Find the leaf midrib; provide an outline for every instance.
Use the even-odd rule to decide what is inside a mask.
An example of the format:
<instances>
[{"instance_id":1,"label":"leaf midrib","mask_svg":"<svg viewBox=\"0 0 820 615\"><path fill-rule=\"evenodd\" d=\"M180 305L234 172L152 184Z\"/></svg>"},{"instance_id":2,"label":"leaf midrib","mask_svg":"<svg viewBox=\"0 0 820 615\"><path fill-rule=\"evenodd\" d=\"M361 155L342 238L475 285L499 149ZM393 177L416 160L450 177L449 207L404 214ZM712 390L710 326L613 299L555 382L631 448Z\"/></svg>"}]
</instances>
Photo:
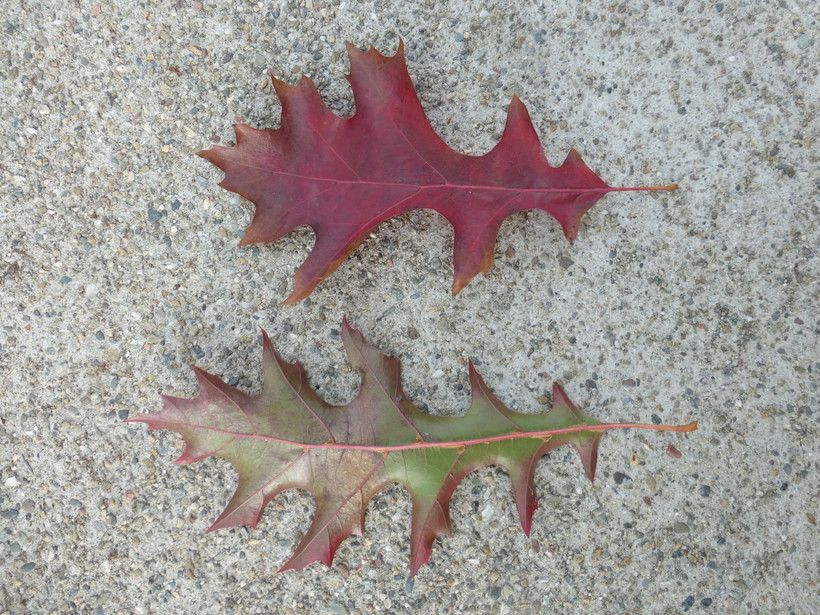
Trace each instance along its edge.
<instances>
[{"instance_id":1,"label":"leaf midrib","mask_svg":"<svg viewBox=\"0 0 820 615\"><path fill-rule=\"evenodd\" d=\"M636 423L603 423L592 425L577 425L569 427L548 430L524 432L519 431L500 435L469 439L440 442L416 442L403 445L365 445L330 443L316 444L302 443L260 434L243 434L219 428L172 421L164 421L165 428L175 429L194 428L233 436L238 439L263 440L311 450L315 449L362 450L380 453L428 448L456 449L481 444L526 438L547 440L556 435L589 431L603 431L632 428L659 431L673 431L682 432L695 431L698 422L694 422L684 425L659 425Z\"/></svg>"},{"instance_id":2,"label":"leaf midrib","mask_svg":"<svg viewBox=\"0 0 820 615\"><path fill-rule=\"evenodd\" d=\"M318 177L286 172L244 163L235 163L246 168L262 171L274 175L279 175L320 183L329 183L345 185L360 185L377 186L389 188L411 188L419 190L434 189L443 189L473 191L487 191L508 193L512 192L521 194L528 193L604 193L614 191L649 191L671 189L667 187L614 187L606 186L591 188L568 187L518 188L483 184L431 183L425 184L400 182L376 181L357 179L348 180L325 177ZM562 167L552 167L557 170Z\"/></svg>"}]
</instances>

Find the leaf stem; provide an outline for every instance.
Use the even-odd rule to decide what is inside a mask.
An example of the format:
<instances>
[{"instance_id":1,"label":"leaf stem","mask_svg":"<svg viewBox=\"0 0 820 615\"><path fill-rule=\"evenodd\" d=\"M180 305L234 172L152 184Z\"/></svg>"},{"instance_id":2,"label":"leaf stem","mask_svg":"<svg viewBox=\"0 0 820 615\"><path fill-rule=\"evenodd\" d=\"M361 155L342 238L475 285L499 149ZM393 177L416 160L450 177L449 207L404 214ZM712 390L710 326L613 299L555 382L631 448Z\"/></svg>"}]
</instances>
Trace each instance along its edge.
<instances>
[{"instance_id":1,"label":"leaf stem","mask_svg":"<svg viewBox=\"0 0 820 615\"><path fill-rule=\"evenodd\" d=\"M609 191L669 191L678 189L678 184L671 184L664 186L638 187L615 187L609 188Z\"/></svg>"},{"instance_id":2,"label":"leaf stem","mask_svg":"<svg viewBox=\"0 0 820 615\"><path fill-rule=\"evenodd\" d=\"M656 425L637 423L604 423L593 425L580 425L564 428L543 431L523 432L518 432L496 436L466 440L446 442L420 442L411 444L388 447L363 446L359 445L342 445L348 448L370 449L390 452L400 450L406 450L437 447L442 448L459 448L479 444L524 438L543 438L548 439L553 436L562 434L589 431L607 431L613 429L624 429L633 428L660 431L690 432L697 429L699 423L695 421L684 425Z\"/></svg>"}]
</instances>

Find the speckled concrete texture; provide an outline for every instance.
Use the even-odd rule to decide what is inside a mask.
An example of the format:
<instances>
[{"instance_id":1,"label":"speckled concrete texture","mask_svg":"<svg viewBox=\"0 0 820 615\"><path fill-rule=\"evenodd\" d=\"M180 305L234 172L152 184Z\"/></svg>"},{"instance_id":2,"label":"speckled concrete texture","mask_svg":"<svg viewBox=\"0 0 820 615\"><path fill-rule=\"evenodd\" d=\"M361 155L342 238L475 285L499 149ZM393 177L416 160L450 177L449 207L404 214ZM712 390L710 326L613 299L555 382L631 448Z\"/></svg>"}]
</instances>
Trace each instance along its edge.
<instances>
[{"instance_id":1,"label":"speckled concrete texture","mask_svg":"<svg viewBox=\"0 0 820 615\"><path fill-rule=\"evenodd\" d=\"M4 2L0 20L0 612L16 614L345 613L817 613L817 402L818 8L814 2L442 2L50 1ZM700 430L689 435L626 431L605 435L595 485L586 482L574 451L559 449L539 464L535 483L542 498L529 539L519 530L507 477L491 468L469 475L453 496L454 537L437 542L430 564L408 579L409 497L398 486L381 493L368 508L366 537L344 541L332 569L316 564L299 573L275 574L308 524L314 503L306 493L291 491L274 500L257 528L204 533L234 489L234 469L217 460L175 467L182 439L121 422L129 415L160 409L159 393L194 396L192 362L252 393L260 389L258 330L263 326L286 359L301 358L320 393L333 403L352 398L357 382L343 356L338 330L343 313L378 347L403 358L405 388L414 401L437 413L457 415L468 405L467 358L475 359L489 386L516 411L544 412L552 380L560 381L577 404L603 421L700 422ZM515 216L500 230L495 267L455 297L450 296L452 231L444 219L419 211L383 225L306 302L280 307L313 240L305 229L269 246L237 247L252 207L217 186L222 173L193 154L216 143L231 144L233 122L275 127L280 110L267 76L269 70L291 82L304 72L312 77L333 110L352 113L344 40L393 53L400 35L406 42L409 69L434 126L459 151L483 153L498 140L512 93L524 99L553 164L573 146L610 185L681 184L677 193L611 193L591 211L572 246L545 213Z\"/></svg>"}]
</instances>

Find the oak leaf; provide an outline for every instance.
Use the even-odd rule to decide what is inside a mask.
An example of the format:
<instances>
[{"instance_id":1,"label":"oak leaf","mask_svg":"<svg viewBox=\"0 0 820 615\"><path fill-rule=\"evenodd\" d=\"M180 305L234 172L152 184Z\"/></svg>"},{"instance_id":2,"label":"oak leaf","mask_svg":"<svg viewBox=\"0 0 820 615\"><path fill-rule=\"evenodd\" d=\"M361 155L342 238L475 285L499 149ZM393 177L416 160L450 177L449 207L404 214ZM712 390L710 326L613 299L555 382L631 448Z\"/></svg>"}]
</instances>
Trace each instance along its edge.
<instances>
[{"instance_id":1,"label":"oak leaf","mask_svg":"<svg viewBox=\"0 0 820 615\"><path fill-rule=\"evenodd\" d=\"M310 388L303 365L282 360L263 331L263 391L252 397L195 367L200 392L196 400L165 396L164 408L158 413L138 415L127 420L147 423L149 429L171 429L183 435L187 447L175 463L191 463L213 455L230 461L238 470L239 484L232 498L208 531L244 525L256 527L267 504L279 493L292 487L311 491L317 504L313 521L292 556L280 570L301 569L315 560L330 565L339 544L348 536L363 534L365 510L369 500L391 482L406 486L413 501L410 546L411 575L429 559L434 539L453 532L448 507L453 492L467 473L487 465L501 465L511 477L520 523L528 535L537 502L533 478L538 459L563 444L575 445L588 478L594 479L600 438L605 430L628 427L675 431L693 431L697 425L665 426L623 423L604 424L577 409L558 384L554 385L552 410L542 415L518 413L508 409L489 389L470 363L469 372L473 401L464 417L444 417L425 414L408 399L401 387L399 359L388 357L368 343L344 320L341 334L350 363L361 375L360 393L345 406L329 405Z\"/></svg>"},{"instance_id":2,"label":"oak leaf","mask_svg":"<svg viewBox=\"0 0 820 615\"><path fill-rule=\"evenodd\" d=\"M236 147L218 147L198 153L225 172L221 186L252 201L257 209L240 245L274 242L303 224L312 227L316 240L308 257L295 274L295 288L284 303L293 303L308 296L382 221L416 209L431 209L443 215L454 227L454 295L478 273L491 269L497 233L504 219L518 212L539 209L556 218L570 242L577 236L581 216L609 191L666 190L676 187L612 188L596 175L573 148L559 168L549 165L524 104L514 95L509 106L505 130L499 143L484 156L471 156L454 151L437 135L426 117L408 74L401 41L395 56L385 57L373 48L364 53L349 43L350 73L346 76L352 87L357 112L351 118L341 118L326 107L312 81L306 76L294 87L272 76L282 107L280 129L258 130L242 124L235 125Z\"/></svg>"}]
</instances>

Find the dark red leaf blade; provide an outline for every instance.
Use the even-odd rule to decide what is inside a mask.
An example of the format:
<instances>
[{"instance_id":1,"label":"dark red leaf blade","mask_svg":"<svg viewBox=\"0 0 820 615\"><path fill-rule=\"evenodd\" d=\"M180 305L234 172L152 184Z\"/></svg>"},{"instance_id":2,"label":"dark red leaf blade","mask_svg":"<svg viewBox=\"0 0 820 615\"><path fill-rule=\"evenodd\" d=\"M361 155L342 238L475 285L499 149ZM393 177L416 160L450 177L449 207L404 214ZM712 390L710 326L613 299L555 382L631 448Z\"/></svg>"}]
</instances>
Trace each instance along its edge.
<instances>
[{"instance_id":1,"label":"dark red leaf blade","mask_svg":"<svg viewBox=\"0 0 820 615\"><path fill-rule=\"evenodd\" d=\"M236 147L218 147L198 153L225 172L221 186L250 200L257 208L241 244L274 242L302 225L312 227L316 241L308 257L296 273L295 288L284 303L293 303L309 295L382 221L423 207L441 213L454 227L454 295L477 274L487 272L492 265L497 233L505 218L526 210L544 210L558 221L569 241L577 236L581 217L607 192L629 190L668 190L676 186L645 188L611 188L593 172L573 149L559 168L550 166L524 104L514 95L509 106L506 126L500 142L484 156L471 156L454 151L436 133L426 117L408 73L401 41L395 56L385 57L373 48L364 53L348 43L351 69L347 78L353 89L357 112L350 118L340 118L326 107L312 81L304 76L295 87L273 77L274 87L282 106L280 129L258 130L242 124L235 125Z\"/></svg>"},{"instance_id":2,"label":"dark red leaf blade","mask_svg":"<svg viewBox=\"0 0 820 615\"><path fill-rule=\"evenodd\" d=\"M522 528L529 533L537 501L534 486L535 467L539 458L558 447L571 443L578 449L587 476L593 480L600 438L607 429L634 428L669 431L693 431L697 425L669 426L600 422L576 408L558 384L554 385L552 410L542 415L518 413L507 408L488 388L471 365L472 403L464 416L451 418L426 414L410 402L401 386L399 361L380 352L344 321L341 333L351 365L362 375L359 394L346 406L327 405L309 386L301 364L283 362L263 333L263 390L252 397L203 371L196 370L200 390L197 399L167 397L160 413L135 416L127 421L145 422L150 429L171 429L183 435L186 447L176 463L189 463L213 456L224 458L236 467L239 481L234 495L209 531L244 525L256 527L267 504L282 491L293 488L310 490L317 504L311 525L282 570L300 570L315 560L330 565L339 544L348 536L363 534L365 509L371 498L389 484L398 482L409 490L412 501L410 560L411 575L429 559L435 538L453 533L449 509L451 495L466 475L482 466L501 465L510 475Z\"/></svg>"}]
</instances>

